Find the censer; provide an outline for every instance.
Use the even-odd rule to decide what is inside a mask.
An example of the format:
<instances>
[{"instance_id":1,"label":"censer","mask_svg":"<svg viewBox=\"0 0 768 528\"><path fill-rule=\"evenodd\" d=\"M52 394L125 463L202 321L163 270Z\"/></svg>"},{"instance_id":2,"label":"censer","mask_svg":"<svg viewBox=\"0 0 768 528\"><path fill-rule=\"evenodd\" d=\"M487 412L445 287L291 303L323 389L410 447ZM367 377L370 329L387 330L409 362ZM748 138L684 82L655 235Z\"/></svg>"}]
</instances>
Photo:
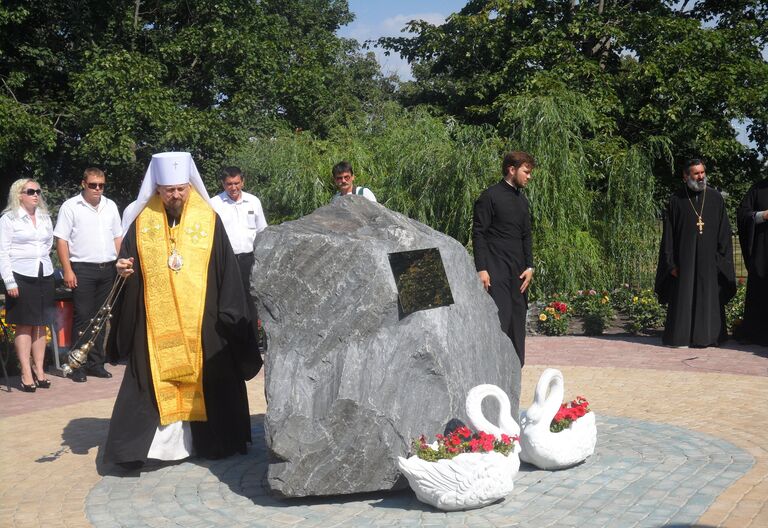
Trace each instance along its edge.
<instances>
[{"instance_id":1,"label":"censer","mask_svg":"<svg viewBox=\"0 0 768 528\"><path fill-rule=\"evenodd\" d=\"M105 301L91 320L84 331L79 332L78 338L73 348L67 356L66 362L62 365L61 370L64 376L71 374L73 370L80 368L84 366L89 352L93 348L95 340L108 320L112 318L112 311L115 300L117 299L125 283L126 278L118 275L114 282L110 291ZM81 343L85 338L85 343Z\"/></svg>"}]
</instances>

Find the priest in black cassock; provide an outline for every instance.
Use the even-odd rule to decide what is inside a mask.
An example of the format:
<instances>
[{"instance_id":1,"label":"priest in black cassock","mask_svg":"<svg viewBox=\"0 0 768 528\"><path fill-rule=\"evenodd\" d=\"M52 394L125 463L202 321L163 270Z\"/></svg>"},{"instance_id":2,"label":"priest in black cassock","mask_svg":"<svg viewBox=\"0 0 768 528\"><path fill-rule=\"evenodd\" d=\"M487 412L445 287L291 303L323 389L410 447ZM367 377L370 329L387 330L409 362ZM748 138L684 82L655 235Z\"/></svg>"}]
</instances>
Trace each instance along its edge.
<instances>
[{"instance_id":1,"label":"priest in black cassock","mask_svg":"<svg viewBox=\"0 0 768 528\"><path fill-rule=\"evenodd\" d=\"M743 199L737 212L738 230L742 254L748 272L746 297L742 330L743 337L755 343L768 346L768 290L768 179L764 179L751 187Z\"/></svg>"},{"instance_id":2,"label":"priest in black cassock","mask_svg":"<svg viewBox=\"0 0 768 528\"><path fill-rule=\"evenodd\" d=\"M209 204L207 193L189 153L154 154L134 207L131 211L117 263L118 274L127 279L112 324L109 349L111 358L128 357L128 365L115 403L104 453L104 461L135 468L147 460L179 460L195 454L212 459L245 452L250 441L250 419L245 380L254 376L261 366L261 359L252 335L248 308L236 260L222 223Z\"/></svg>"},{"instance_id":3,"label":"priest in black cassock","mask_svg":"<svg viewBox=\"0 0 768 528\"><path fill-rule=\"evenodd\" d=\"M535 165L535 159L530 154L520 151L514 151L505 155L502 164L502 180L484 191L474 204L473 229L473 244L476 269L483 286L490 294L496 303L502 329L510 338L519 358L521 368L524 364L527 303L527 290L533 276L531 220L528 200L523 191L531 177L531 173Z\"/></svg>"},{"instance_id":4,"label":"priest in black cassock","mask_svg":"<svg viewBox=\"0 0 768 528\"><path fill-rule=\"evenodd\" d=\"M723 199L718 191L707 185L705 164L700 160L695 158L687 163L683 175L684 185L670 197L665 213L655 285L655 290L660 302L668 305L662 343L675 347L695 346L702 347L717 345L727 337L724 307L736 292L731 238L732 234Z\"/></svg>"}]
</instances>

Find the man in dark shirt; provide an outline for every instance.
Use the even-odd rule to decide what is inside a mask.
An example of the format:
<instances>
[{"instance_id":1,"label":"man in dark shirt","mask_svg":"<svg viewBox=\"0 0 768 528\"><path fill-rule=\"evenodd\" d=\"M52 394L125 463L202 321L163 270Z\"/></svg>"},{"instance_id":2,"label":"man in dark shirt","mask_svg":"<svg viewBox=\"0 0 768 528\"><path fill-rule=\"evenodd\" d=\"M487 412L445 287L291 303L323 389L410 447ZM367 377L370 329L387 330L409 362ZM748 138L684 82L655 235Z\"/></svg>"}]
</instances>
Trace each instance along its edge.
<instances>
[{"instance_id":1,"label":"man in dark shirt","mask_svg":"<svg viewBox=\"0 0 768 528\"><path fill-rule=\"evenodd\" d=\"M743 323L743 336L753 342L768 347L768 311L764 311L765 300L768 299L768 177L752 186L743 199L737 212L739 237L742 255L748 271Z\"/></svg>"},{"instance_id":2,"label":"man in dark shirt","mask_svg":"<svg viewBox=\"0 0 768 528\"><path fill-rule=\"evenodd\" d=\"M655 285L655 291L661 303L668 305L662 344L672 347L701 347L716 346L727 338L726 320L724 307L736 292L730 225L723 198L717 190L707 185L706 168L702 159L691 159L686 163L683 173L683 185L670 196L664 217Z\"/></svg>"},{"instance_id":3,"label":"man in dark shirt","mask_svg":"<svg viewBox=\"0 0 768 528\"><path fill-rule=\"evenodd\" d=\"M502 329L512 341L522 367L524 363L527 303L527 290L533 276L531 224L528 200L522 191L530 179L536 161L530 154L520 151L514 151L505 155L502 165L502 180L483 192L474 204L473 239L475 265L484 288L488 291L496 303Z\"/></svg>"}]
</instances>

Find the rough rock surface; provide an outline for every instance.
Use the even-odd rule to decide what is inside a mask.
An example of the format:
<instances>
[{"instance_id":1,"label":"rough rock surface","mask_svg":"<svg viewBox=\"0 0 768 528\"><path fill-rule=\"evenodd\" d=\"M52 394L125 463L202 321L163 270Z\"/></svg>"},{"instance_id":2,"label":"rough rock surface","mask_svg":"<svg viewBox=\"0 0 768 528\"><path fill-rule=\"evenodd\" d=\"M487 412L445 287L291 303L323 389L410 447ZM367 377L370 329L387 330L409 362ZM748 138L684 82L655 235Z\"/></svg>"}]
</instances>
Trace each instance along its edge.
<instances>
[{"instance_id":1,"label":"rough rock surface","mask_svg":"<svg viewBox=\"0 0 768 528\"><path fill-rule=\"evenodd\" d=\"M500 331L495 304L477 279L471 258L459 242L422 224L361 197L351 195L300 219L267 228L257 236L251 285L268 337L265 386L268 407L265 422L266 440L271 456L267 480L272 493L291 497L344 494L406 487L407 483L397 470L397 456L408 454L411 440L421 434L440 434L451 420L465 421L464 404L468 390L481 382L498 385L509 394L515 417L519 405L520 365L510 340ZM400 319L398 309L398 293L388 258L388 253L439 247L455 304L419 311Z\"/></svg>"}]
</instances>

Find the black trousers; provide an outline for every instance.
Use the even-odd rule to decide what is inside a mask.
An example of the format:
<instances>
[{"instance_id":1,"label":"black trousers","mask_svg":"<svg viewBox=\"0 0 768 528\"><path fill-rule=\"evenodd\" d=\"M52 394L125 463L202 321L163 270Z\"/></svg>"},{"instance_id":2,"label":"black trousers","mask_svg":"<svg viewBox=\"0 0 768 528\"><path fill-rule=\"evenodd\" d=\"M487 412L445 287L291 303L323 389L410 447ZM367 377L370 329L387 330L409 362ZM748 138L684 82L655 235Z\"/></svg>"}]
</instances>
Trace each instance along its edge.
<instances>
[{"instance_id":1,"label":"black trousers","mask_svg":"<svg viewBox=\"0 0 768 528\"><path fill-rule=\"evenodd\" d=\"M253 265L255 261L253 253L242 253L236 255L243 285L248 299L250 299L250 276Z\"/></svg>"},{"instance_id":2,"label":"black trousers","mask_svg":"<svg viewBox=\"0 0 768 528\"><path fill-rule=\"evenodd\" d=\"M511 340L518 356L522 367L525 361L525 348L527 305L527 296L519 292L521 282L519 279L494 282L492 275L490 293L496 304L502 330Z\"/></svg>"},{"instance_id":3,"label":"black trousers","mask_svg":"<svg viewBox=\"0 0 768 528\"><path fill-rule=\"evenodd\" d=\"M77 287L72 290L74 309L73 334L73 341L83 343L91 336L84 334L81 338L79 332L85 332L90 323L90 319L94 317L106 299L111 289L116 276L115 261L100 264L94 263L72 262L72 268L77 278ZM103 366L105 361L104 342L104 328L94 339L94 346L89 352L85 367L90 368Z\"/></svg>"},{"instance_id":4,"label":"black trousers","mask_svg":"<svg viewBox=\"0 0 768 528\"><path fill-rule=\"evenodd\" d=\"M259 320L257 308L250 292L250 276L255 260L252 253L242 253L236 255L248 306L251 319L251 330L252 334L251 339L262 352L266 346L264 335L259 330Z\"/></svg>"}]
</instances>

